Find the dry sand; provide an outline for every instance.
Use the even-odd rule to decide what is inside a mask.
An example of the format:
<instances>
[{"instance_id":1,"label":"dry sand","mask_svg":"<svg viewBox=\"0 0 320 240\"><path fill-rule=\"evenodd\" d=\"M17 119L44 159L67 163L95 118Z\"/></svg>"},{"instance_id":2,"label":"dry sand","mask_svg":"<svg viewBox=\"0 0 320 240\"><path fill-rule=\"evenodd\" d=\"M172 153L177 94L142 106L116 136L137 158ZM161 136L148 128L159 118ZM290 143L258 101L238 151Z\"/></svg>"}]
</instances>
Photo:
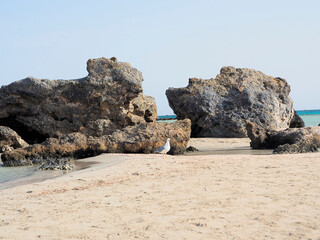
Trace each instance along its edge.
<instances>
[{"instance_id":1,"label":"dry sand","mask_svg":"<svg viewBox=\"0 0 320 240\"><path fill-rule=\"evenodd\" d=\"M87 169L46 181L0 190L0 239L320 239L320 153L291 155L228 155L168 156L165 161L161 155L125 154L108 154L85 160L102 162ZM245 139L192 139L190 144L202 150L223 149L232 147L241 149L248 146L249 141ZM110 161L123 162L107 167Z\"/></svg>"}]
</instances>

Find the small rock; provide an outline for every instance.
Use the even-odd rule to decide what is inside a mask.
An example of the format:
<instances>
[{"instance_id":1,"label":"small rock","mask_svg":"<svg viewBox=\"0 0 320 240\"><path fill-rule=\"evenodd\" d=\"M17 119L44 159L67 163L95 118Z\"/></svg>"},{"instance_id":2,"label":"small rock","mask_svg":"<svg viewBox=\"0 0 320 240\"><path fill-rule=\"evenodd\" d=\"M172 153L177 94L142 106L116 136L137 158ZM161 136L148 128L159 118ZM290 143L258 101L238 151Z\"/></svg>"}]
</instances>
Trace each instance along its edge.
<instances>
[{"instance_id":1,"label":"small rock","mask_svg":"<svg viewBox=\"0 0 320 240\"><path fill-rule=\"evenodd\" d=\"M186 150L186 152L198 152L200 151L196 148L192 146L189 146Z\"/></svg>"},{"instance_id":2,"label":"small rock","mask_svg":"<svg viewBox=\"0 0 320 240\"><path fill-rule=\"evenodd\" d=\"M114 62L117 62L117 58L115 57L111 57L110 60Z\"/></svg>"},{"instance_id":3,"label":"small rock","mask_svg":"<svg viewBox=\"0 0 320 240\"><path fill-rule=\"evenodd\" d=\"M2 153L8 151L12 151L13 149L27 147L29 144L22 139L15 131L8 127L4 126L0 126L0 153Z\"/></svg>"},{"instance_id":4,"label":"small rock","mask_svg":"<svg viewBox=\"0 0 320 240\"><path fill-rule=\"evenodd\" d=\"M247 128L249 137L251 140L250 144L252 148L257 149L274 149L273 153L277 154L292 153L296 153L317 152L320 147L320 128L319 126L303 128L288 128L284 130L272 130L266 131L259 128L254 122L247 121Z\"/></svg>"},{"instance_id":5,"label":"small rock","mask_svg":"<svg viewBox=\"0 0 320 240\"><path fill-rule=\"evenodd\" d=\"M292 128L300 128L305 127L305 124L302 118L298 115L296 111L294 111L294 114L289 127Z\"/></svg>"},{"instance_id":6,"label":"small rock","mask_svg":"<svg viewBox=\"0 0 320 240\"><path fill-rule=\"evenodd\" d=\"M201 223L195 223L195 225L199 227L203 227L205 225Z\"/></svg>"},{"instance_id":7,"label":"small rock","mask_svg":"<svg viewBox=\"0 0 320 240\"><path fill-rule=\"evenodd\" d=\"M0 147L0 153L2 153L12 151L14 150L14 148L7 145L3 145L5 146Z\"/></svg>"},{"instance_id":8,"label":"small rock","mask_svg":"<svg viewBox=\"0 0 320 240\"><path fill-rule=\"evenodd\" d=\"M63 158L59 159L47 159L45 163L38 168L41 170L61 170L68 171L73 169L73 165L70 164L70 159L68 158Z\"/></svg>"}]
</instances>

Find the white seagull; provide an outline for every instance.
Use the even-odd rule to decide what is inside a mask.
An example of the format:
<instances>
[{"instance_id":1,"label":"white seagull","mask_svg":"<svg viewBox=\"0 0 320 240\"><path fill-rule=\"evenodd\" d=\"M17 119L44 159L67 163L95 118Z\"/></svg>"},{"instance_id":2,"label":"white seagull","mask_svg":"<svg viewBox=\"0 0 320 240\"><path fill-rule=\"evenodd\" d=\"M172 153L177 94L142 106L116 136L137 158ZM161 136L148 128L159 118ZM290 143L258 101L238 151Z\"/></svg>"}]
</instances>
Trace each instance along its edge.
<instances>
[{"instance_id":1,"label":"white seagull","mask_svg":"<svg viewBox=\"0 0 320 240\"><path fill-rule=\"evenodd\" d=\"M166 158L166 154L170 149L170 139L169 137L166 141L165 145L164 145L159 148L155 150L155 153L160 153L164 154L163 156L164 160Z\"/></svg>"}]
</instances>

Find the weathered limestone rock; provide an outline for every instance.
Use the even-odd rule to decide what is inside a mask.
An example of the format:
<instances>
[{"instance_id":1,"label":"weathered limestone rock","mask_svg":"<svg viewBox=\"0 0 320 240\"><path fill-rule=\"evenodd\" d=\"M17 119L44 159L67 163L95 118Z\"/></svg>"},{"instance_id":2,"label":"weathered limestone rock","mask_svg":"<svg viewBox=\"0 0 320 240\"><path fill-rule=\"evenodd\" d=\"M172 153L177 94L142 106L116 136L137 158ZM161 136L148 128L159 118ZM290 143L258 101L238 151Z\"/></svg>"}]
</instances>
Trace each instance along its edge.
<instances>
[{"instance_id":1,"label":"weathered limestone rock","mask_svg":"<svg viewBox=\"0 0 320 240\"><path fill-rule=\"evenodd\" d=\"M8 151L13 151L14 149L15 148L8 146L10 145L4 145L0 147L0 153L1 153Z\"/></svg>"},{"instance_id":2,"label":"weathered limestone rock","mask_svg":"<svg viewBox=\"0 0 320 240\"><path fill-rule=\"evenodd\" d=\"M288 153L297 153L312 152L319 151L316 149L320 148L320 127L294 128L290 128L283 130L271 130L265 131L259 128L257 124L249 121L247 121L247 125L248 135L251 140L251 147L255 149L275 149L274 152L279 154Z\"/></svg>"},{"instance_id":3,"label":"weathered limestone rock","mask_svg":"<svg viewBox=\"0 0 320 240\"><path fill-rule=\"evenodd\" d=\"M192 146L189 146L186 150L186 152L198 152L200 151L196 148Z\"/></svg>"},{"instance_id":4,"label":"weathered limestone rock","mask_svg":"<svg viewBox=\"0 0 320 240\"><path fill-rule=\"evenodd\" d=\"M72 170L74 166L71 162L69 158L62 158L60 159L47 159L44 164L39 167L40 170L59 170L68 171Z\"/></svg>"},{"instance_id":5,"label":"weathered limestone rock","mask_svg":"<svg viewBox=\"0 0 320 240\"><path fill-rule=\"evenodd\" d=\"M78 159L97 155L101 153L153 153L153 151L163 145L168 137L170 138L171 149L169 153L174 154L182 154L185 150L190 139L191 127L191 123L189 119L178 121L171 123L156 123L158 122L140 124L135 126L129 126L121 130L117 130L111 134L97 137L91 136L87 136L81 133L73 133L62 136L58 138L49 138L41 144L36 144L26 147L3 153L1 157L5 166L18 166L44 163L49 159Z\"/></svg>"},{"instance_id":6,"label":"weathered limestone rock","mask_svg":"<svg viewBox=\"0 0 320 240\"><path fill-rule=\"evenodd\" d=\"M268 130L283 129L288 127L294 114L293 103L289 96L290 88L286 80L265 75L261 72L250 69L243 69L231 67L223 67L215 79L210 79L206 80L194 78L189 78L189 85L184 88L169 88L166 93L170 106L179 119L189 118L192 122L192 137L247 137L246 125L245 121L248 120L255 123L262 129Z\"/></svg>"},{"instance_id":7,"label":"weathered limestone rock","mask_svg":"<svg viewBox=\"0 0 320 240\"><path fill-rule=\"evenodd\" d=\"M293 128L300 128L305 127L305 124L302 118L298 115L296 111L294 111L294 114L292 120L291 118L290 126L288 127Z\"/></svg>"},{"instance_id":8,"label":"weathered limestone rock","mask_svg":"<svg viewBox=\"0 0 320 240\"><path fill-rule=\"evenodd\" d=\"M27 147L28 145L17 133L8 127L2 126L0 126L0 153L7 151L11 151L16 148L20 148Z\"/></svg>"},{"instance_id":9,"label":"weathered limestone rock","mask_svg":"<svg viewBox=\"0 0 320 240\"><path fill-rule=\"evenodd\" d=\"M48 137L58 137L75 132L81 132L87 135L102 135L109 134L116 129L121 129L126 126L155 121L157 116L156 106L154 98L143 95L142 84L143 78L141 72L131 66L129 63L119 62L114 58L109 59L103 58L89 59L87 63L88 76L84 78L75 80L56 80L38 79L31 77L1 87L0 92L0 125L8 126L17 132L23 139L29 143L41 143ZM98 128L98 132L93 131Z\"/></svg>"},{"instance_id":10,"label":"weathered limestone rock","mask_svg":"<svg viewBox=\"0 0 320 240\"><path fill-rule=\"evenodd\" d=\"M286 144L278 146L273 152L273 153L278 154L291 154L302 153L313 152L317 152L320 147L320 143L319 139L311 137L303 137L301 140L293 144Z\"/></svg>"}]
</instances>

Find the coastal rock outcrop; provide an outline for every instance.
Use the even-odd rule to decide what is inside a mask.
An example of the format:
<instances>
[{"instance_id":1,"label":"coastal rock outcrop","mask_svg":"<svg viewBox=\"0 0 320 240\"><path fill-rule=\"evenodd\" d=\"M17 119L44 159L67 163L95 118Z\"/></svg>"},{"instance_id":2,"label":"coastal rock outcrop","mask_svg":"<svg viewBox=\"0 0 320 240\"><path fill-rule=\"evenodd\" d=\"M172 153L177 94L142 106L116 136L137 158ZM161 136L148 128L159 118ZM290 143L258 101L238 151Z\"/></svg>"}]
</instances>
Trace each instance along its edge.
<instances>
[{"instance_id":1,"label":"coastal rock outcrop","mask_svg":"<svg viewBox=\"0 0 320 240\"><path fill-rule=\"evenodd\" d=\"M7 151L12 151L13 149L27 147L29 144L24 141L17 133L8 127L2 126L0 126L0 153Z\"/></svg>"},{"instance_id":2,"label":"coastal rock outcrop","mask_svg":"<svg viewBox=\"0 0 320 240\"><path fill-rule=\"evenodd\" d=\"M294 114L293 103L289 96L290 88L285 79L272 77L251 69L228 67L223 67L218 75L214 78L206 80L195 78L190 78L188 87L182 88L170 88L165 92L170 106L179 119L189 118L192 122L192 137L247 137L246 120L256 123L262 129L268 130L283 129L288 127Z\"/></svg>"},{"instance_id":3,"label":"coastal rock outcrop","mask_svg":"<svg viewBox=\"0 0 320 240\"><path fill-rule=\"evenodd\" d=\"M157 111L154 98L143 95L142 84L143 78L141 72L131 66L129 63L119 62L114 58L109 59L103 58L89 59L87 65L88 76L81 79L73 80L56 80L38 79L31 77L1 87L0 92L0 125L7 126L11 128L19 134L28 144L40 143L49 137L60 137L64 135L76 132L80 132L88 136L92 135L99 136L112 133L115 129L121 129L129 125L133 125L155 121L157 117Z\"/></svg>"},{"instance_id":4,"label":"coastal rock outcrop","mask_svg":"<svg viewBox=\"0 0 320 240\"><path fill-rule=\"evenodd\" d=\"M111 134L97 137L91 136L87 136L81 133L72 133L56 138L49 138L41 144L36 144L6 152L1 155L2 160L5 166L19 166L45 163L49 159L78 159L97 155L101 153L153 153L153 151L163 145L168 137L170 138L171 149L169 153L174 154L182 154L185 150L190 139L191 127L191 121L186 119L170 123L160 123L154 122L141 124L133 126L128 126L120 130L116 130Z\"/></svg>"},{"instance_id":5,"label":"coastal rock outcrop","mask_svg":"<svg viewBox=\"0 0 320 240\"><path fill-rule=\"evenodd\" d=\"M284 130L270 130L266 131L262 129L255 123L248 121L247 120L246 125L248 131L248 135L251 140L251 147L255 149L274 149L274 153L280 154L287 153L295 153L316 152L320 146L320 127L294 128L288 128Z\"/></svg>"}]
</instances>

